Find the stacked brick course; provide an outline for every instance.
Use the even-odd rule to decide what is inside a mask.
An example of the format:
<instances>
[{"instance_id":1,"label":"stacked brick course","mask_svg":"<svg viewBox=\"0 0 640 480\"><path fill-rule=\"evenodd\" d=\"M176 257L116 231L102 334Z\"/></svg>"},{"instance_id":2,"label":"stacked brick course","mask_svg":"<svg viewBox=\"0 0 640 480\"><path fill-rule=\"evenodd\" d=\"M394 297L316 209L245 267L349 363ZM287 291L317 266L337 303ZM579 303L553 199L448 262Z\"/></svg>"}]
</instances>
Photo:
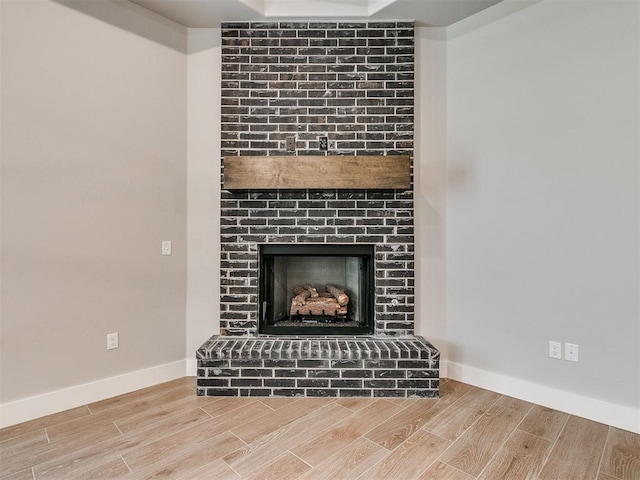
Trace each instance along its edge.
<instances>
[{"instance_id":1,"label":"stacked brick course","mask_svg":"<svg viewBox=\"0 0 640 480\"><path fill-rule=\"evenodd\" d=\"M324 154L318 148L318 135L325 134L329 137L330 153L345 155L364 154L411 154L413 149L414 69L414 30L412 22L328 23L227 23L222 25L222 147L225 155L287 155L284 140L295 132L297 154Z\"/></svg>"},{"instance_id":2,"label":"stacked brick course","mask_svg":"<svg viewBox=\"0 0 640 480\"><path fill-rule=\"evenodd\" d=\"M414 30L412 22L261 23L226 23L222 25L222 155L286 155L285 138L296 135L296 155L318 155L318 135L328 135L331 155L413 155L414 53ZM379 336L407 336L413 334L414 310L414 258L413 191L282 190L278 191L223 191L221 226L221 329L230 334L254 335L257 331L258 293L258 245L262 243L374 243L376 280L375 333Z\"/></svg>"}]
</instances>

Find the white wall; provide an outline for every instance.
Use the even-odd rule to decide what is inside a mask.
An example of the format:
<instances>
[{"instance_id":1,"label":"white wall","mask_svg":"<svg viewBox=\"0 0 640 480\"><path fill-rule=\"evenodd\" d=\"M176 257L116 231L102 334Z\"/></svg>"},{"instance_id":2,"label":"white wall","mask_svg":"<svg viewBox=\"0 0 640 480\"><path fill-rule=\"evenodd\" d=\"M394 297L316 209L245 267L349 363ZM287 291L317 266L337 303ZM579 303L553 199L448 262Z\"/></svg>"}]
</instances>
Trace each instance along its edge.
<instances>
[{"instance_id":1,"label":"white wall","mask_svg":"<svg viewBox=\"0 0 640 480\"><path fill-rule=\"evenodd\" d=\"M624 407L627 412L640 411L639 220L639 3L631 1L544 1L447 41L447 157L448 169L446 250L447 334L449 360L462 368L469 367ZM580 344L580 363L556 360L547 357L549 339Z\"/></svg>"},{"instance_id":2,"label":"white wall","mask_svg":"<svg viewBox=\"0 0 640 480\"><path fill-rule=\"evenodd\" d=\"M46 1L2 1L2 264L1 401L4 405L34 396L166 364L185 363L186 206L186 29L131 4L111 2L80 2L65 4ZM119 331L121 348L106 352L106 334ZM161 240L173 240L173 256L160 256Z\"/></svg>"},{"instance_id":3,"label":"white wall","mask_svg":"<svg viewBox=\"0 0 640 480\"><path fill-rule=\"evenodd\" d=\"M186 349L190 375L196 375L195 351L212 335L219 333L220 253L219 247L220 219L220 87L221 83L220 50L220 29L188 29L187 81L188 85L188 160L187 164L188 258L187 272Z\"/></svg>"},{"instance_id":4,"label":"white wall","mask_svg":"<svg viewBox=\"0 0 640 480\"><path fill-rule=\"evenodd\" d=\"M423 28L417 27L415 33L416 72L415 123L416 137L414 155L414 196L416 240L416 334L424 336L441 351L442 358L447 358L448 346L446 335L446 294L445 290L446 268L445 260L446 192L447 185L446 150L446 28ZM440 364L446 369L446 361Z\"/></svg>"}]
</instances>

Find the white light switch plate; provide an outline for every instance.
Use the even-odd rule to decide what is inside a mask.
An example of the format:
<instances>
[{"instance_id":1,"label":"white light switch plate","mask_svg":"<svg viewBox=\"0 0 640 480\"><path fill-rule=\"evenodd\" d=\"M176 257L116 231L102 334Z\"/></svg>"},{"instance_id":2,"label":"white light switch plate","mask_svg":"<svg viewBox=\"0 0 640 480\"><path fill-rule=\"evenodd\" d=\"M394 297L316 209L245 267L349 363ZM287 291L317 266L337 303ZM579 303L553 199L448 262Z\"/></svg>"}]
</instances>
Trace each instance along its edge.
<instances>
[{"instance_id":1,"label":"white light switch plate","mask_svg":"<svg viewBox=\"0 0 640 480\"><path fill-rule=\"evenodd\" d=\"M162 255L171 255L172 253L172 242L170 241L162 241Z\"/></svg>"}]
</instances>

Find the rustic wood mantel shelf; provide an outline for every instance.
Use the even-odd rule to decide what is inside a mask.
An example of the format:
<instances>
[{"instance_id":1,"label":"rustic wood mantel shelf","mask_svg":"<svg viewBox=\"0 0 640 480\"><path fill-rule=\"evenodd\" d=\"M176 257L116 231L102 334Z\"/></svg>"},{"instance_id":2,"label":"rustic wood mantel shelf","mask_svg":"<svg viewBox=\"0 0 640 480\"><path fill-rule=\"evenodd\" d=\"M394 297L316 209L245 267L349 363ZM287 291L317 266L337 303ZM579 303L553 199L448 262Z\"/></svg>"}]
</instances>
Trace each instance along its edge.
<instances>
[{"instance_id":1,"label":"rustic wood mantel shelf","mask_svg":"<svg viewBox=\"0 0 640 480\"><path fill-rule=\"evenodd\" d=\"M395 189L406 190L411 188L411 164L409 155L371 156L364 155L352 156L304 156L224 156L224 188L230 190L261 189Z\"/></svg>"}]
</instances>

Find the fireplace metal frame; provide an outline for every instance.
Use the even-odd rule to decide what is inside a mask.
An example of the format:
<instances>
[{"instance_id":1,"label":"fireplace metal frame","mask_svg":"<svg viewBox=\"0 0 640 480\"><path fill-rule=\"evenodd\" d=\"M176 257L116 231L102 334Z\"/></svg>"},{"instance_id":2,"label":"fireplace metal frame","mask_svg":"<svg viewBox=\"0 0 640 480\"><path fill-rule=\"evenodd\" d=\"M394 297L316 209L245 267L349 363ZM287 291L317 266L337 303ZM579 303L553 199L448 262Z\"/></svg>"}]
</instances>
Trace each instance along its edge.
<instances>
[{"instance_id":1,"label":"fireplace metal frame","mask_svg":"<svg viewBox=\"0 0 640 480\"><path fill-rule=\"evenodd\" d=\"M370 335L374 334L375 270L374 265L375 257L373 244L264 244L259 246L259 310L258 333L262 335L322 335L326 336L347 335ZM272 314L269 309L273 301L271 297L273 290L273 276L264 274L273 268L273 259L278 256L299 256L356 257L360 258L361 273L359 277L360 282L359 291L360 298L358 304L362 320L358 325L350 326L331 326L331 322L326 317L327 323L315 323L308 324L301 321L299 326L278 326L273 323Z\"/></svg>"}]
</instances>

